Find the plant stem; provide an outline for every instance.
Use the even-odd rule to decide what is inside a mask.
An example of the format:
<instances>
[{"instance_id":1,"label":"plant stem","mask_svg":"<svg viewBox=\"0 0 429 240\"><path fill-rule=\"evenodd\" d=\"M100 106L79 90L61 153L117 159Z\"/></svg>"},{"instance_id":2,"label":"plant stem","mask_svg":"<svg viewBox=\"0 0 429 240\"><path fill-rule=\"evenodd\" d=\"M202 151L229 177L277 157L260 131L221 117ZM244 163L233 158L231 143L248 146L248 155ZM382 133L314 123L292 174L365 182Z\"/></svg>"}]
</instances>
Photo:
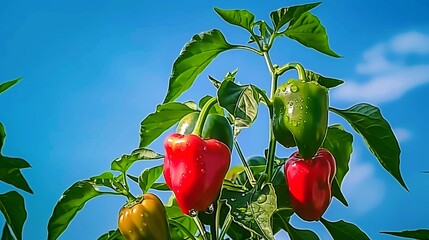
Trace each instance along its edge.
<instances>
[{"instance_id":1,"label":"plant stem","mask_svg":"<svg viewBox=\"0 0 429 240\"><path fill-rule=\"evenodd\" d=\"M199 219L198 216L194 216L196 217L192 217L196 224L200 233L202 236L203 240L208 240L207 237L206 232L204 226Z\"/></svg>"},{"instance_id":2,"label":"plant stem","mask_svg":"<svg viewBox=\"0 0 429 240\"><path fill-rule=\"evenodd\" d=\"M222 227L221 234L220 232L219 239L223 239L229 227L232 222L232 218L230 214L229 212Z\"/></svg>"},{"instance_id":3,"label":"plant stem","mask_svg":"<svg viewBox=\"0 0 429 240\"><path fill-rule=\"evenodd\" d=\"M218 239L223 240L218 236L219 224L221 211L222 203L220 200L217 200L217 205L215 219L215 231L216 229L215 233L216 239Z\"/></svg>"},{"instance_id":4,"label":"plant stem","mask_svg":"<svg viewBox=\"0 0 429 240\"><path fill-rule=\"evenodd\" d=\"M206 119L209 113L209 109L217 102L217 98L215 97L213 97L205 103L202 109L198 118L193 132L192 133L198 136L201 136L203 127Z\"/></svg>"},{"instance_id":5,"label":"plant stem","mask_svg":"<svg viewBox=\"0 0 429 240\"><path fill-rule=\"evenodd\" d=\"M240 158L244 167L245 172L247 177L248 178L250 183L252 187L255 186L256 182L256 180L253 175L251 171L250 167L247 162L244 156L238 143L238 141L234 140L234 145Z\"/></svg>"},{"instance_id":6,"label":"plant stem","mask_svg":"<svg viewBox=\"0 0 429 240\"><path fill-rule=\"evenodd\" d=\"M276 68L276 73L279 77L280 76L285 72L292 69L296 69L298 73L298 79L305 80L303 81L308 81L307 77L306 76L305 71L303 67L300 63L289 63L277 69Z\"/></svg>"},{"instance_id":7,"label":"plant stem","mask_svg":"<svg viewBox=\"0 0 429 240\"><path fill-rule=\"evenodd\" d=\"M273 166L274 158L275 154L276 142L273 130L273 111L271 107L270 109L269 130L269 144L268 153L265 172L267 175L269 180L273 179L272 178ZM273 99L277 86L278 77L277 70L273 65L269 55L268 52L264 52L264 57L268 68L271 75L271 89L270 98Z\"/></svg>"},{"instance_id":8,"label":"plant stem","mask_svg":"<svg viewBox=\"0 0 429 240\"><path fill-rule=\"evenodd\" d=\"M242 45L236 45L237 50L238 49L242 49L250 51L257 54L261 56L263 55L263 53L254 48L248 46Z\"/></svg>"}]
</instances>

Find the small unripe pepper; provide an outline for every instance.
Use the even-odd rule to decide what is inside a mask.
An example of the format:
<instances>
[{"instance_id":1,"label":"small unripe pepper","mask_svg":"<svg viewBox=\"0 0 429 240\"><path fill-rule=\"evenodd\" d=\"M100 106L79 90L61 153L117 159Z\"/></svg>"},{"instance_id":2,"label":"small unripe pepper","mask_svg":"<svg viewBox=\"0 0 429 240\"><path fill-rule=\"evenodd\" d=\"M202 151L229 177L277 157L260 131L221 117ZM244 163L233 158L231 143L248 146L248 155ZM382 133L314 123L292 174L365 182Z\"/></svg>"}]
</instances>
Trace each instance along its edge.
<instances>
[{"instance_id":1,"label":"small unripe pepper","mask_svg":"<svg viewBox=\"0 0 429 240\"><path fill-rule=\"evenodd\" d=\"M170 237L165 208L160 199L155 195L150 193L147 193L132 202L128 203L122 207L119 213L118 226L121 233L127 240L169 240Z\"/></svg>"},{"instance_id":2,"label":"small unripe pepper","mask_svg":"<svg viewBox=\"0 0 429 240\"><path fill-rule=\"evenodd\" d=\"M286 162L284 168L285 176L291 200L292 208L298 216L305 220L310 221L319 220L329 205L332 197L331 188L336 172L336 165L334 157L328 150L322 148L318 150L317 155L309 159L304 159L298 156L298 152L293 153Z\"/></svg>"},{"instance_id":3,"label":"small unripe pepper","mask_svg":"<svg viewBox=\"0 0 429 240\"><path fill-rule=\"evenodd\" d=\"M213 113L209 113L205 121L201 135L202 139L215 139L220 141L227 145L232 152L234 138L232 128L228 121L224 116L217 114ZM180 122L178 123L176 132L182 134L191 134L193 131L200 113L198 112L194 112L188 114L182 118Z\"/></svg>"}]
</instances>

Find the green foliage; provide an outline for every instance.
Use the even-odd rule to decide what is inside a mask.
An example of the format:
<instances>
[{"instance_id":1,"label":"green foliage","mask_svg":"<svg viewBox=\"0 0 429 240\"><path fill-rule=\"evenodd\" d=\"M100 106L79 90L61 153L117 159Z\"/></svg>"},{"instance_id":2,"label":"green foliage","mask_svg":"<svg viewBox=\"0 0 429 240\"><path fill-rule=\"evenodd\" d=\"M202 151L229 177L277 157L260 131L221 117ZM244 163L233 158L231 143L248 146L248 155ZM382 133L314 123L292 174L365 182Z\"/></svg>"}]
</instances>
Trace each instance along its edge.
<instances>
[{"instance_id":1,"label":"green foliage","mask_svg":"<svg viewBox=\"0 0 429 240\"><path fill-rule=\"evenodd\" d=\"M387 234L404 238L414 239L421 240L428 240L429 238L429 230L427 229L421 229L417 230L409 230L398 232L382 232L380 233Z\"/></svg>"},{"instance_id":2,"label":"green foliage","mask_svg":"<svg viewBox=\"0 0 429 240\"><path fill-rule=\"evenodd\" d=\"M115 229L117 230L111 230L108 232L99 237L98 240L126 240L125 237L123 237L119 230L120 229Z\"/></svg>"},{"instance_id":3,"label":"green foliage","mask_svg":"<svg viewBox=\"0 0 429 240\"><path fill-rule=\"evenodd\" d=\"M148 191L159 177L160 177L163 171L163 165L158 165L160 166L157 166L150 168L144 170L138 179L138 183L143 193L149 192Z\"/></svg>"},{"instance_id":4,"label":"green foliage","mask_svg":"<svg viewBox=\"0 0 429 240\"><path fill-rule=\"evenodd\" d=\"M6 82L0 84L0 94L4 92L17 83L22 80L22 78L19 78Z\"/></svg>"},{"instance_id":5,"label":"green foliage","mask_svg":"<svg viewBox=\"0 0 429 240\"><path fill-rule=\"evenodd\" d=\"M331 222L327 220L322 218L321 222L329 232L333 238L334 239L340 239L361 240L369 240L369 237L361 230L356 226L350 223L346 222L342 220L335 222Z\"/></svg>"},{"instance_id":6,"label":"green foliage","mask_svg":"<svg viewBox=\"0 0 429 240\"><path fill-rule=\"evenodd\" d=\"M15 191L10 191L0 195L0 209L6 220L2 233L2 239L8 240L11 239L15 239L22 240L22 235L23 227L27 217L24 199L21 194ZM32 194L34 193L30 186L22 174L20 169L30 168L30 164L26 161L24 159L7 157L2 154L2 149L5 143L6 133L3 125L0 121L0 181L11 185L17 188ZM4 92L14 85L19 82L22 78L16 79L0 84L0 94ZM12 234L10 230L14 233Z\"/></svg>"},{"instance_id":7,"label":"green foliage","mask_svg":"<svg viewBox=\"0 0 429 240\"><path fill-rule=\"evenodd\" d=\"M165 96L164 103L167 103L173 101L181 95L185 91L191 87L196 78L209 64L219 54L227 50L235 48L235 46L228 43L222 33L218 29L213 30L196 35L185 45L176 61L174 62L171 76L169 80L169 85L166 97Z\"/></svg>"},{"instance_id":8,"label":"green foliage","mask_svg":"<svg viewBox=\"0 0 429 240\"><path fill-rule=\"evenodd\" d=\"M241 192L231 191L223 188L221 198L228 206L231 210L231 215L234 222L246 229L253 232L259 236L268 239L274 239L274 238L271 226L271 217L277 208L277 199L274 188L271 184L267 184L260 190L255 188L247 192Z\"/></svg>"},{"instance_id":9,"label":"green foliage","mask_svg":"<svg viewBox=\"0 0 429 240\"><path fill-rule=\"evenodd\" d=\"M148 115L141 123L140 134L140 147L146 147L156 139L164 132L178 122L182 118L189 113L197 111L195 109L191 108L187 105L181 103L173 102L171 103L167 103L157 106L156 112Z\"/></svg>"},{"instance_id":10,"label":"green foliage","mask_svg":"<svg viewBox=\"0 0 429 240\"><path fill-rule=\"evenodd\" d=\"M114 170L120 171L124 173L137 161L142 160L154 160L163 158L164 156L152 150L144 148L140 148L135 150L129 155L126 154L121 157L114 160L111 164L111 169Z\"/></svg>"},{"instance_id":11,"label":"green foliage","mask_svg":"<svg viewBox=\"0 0 429 240\"><path fill-rule=\"evenodd\" d=\"M363 138L370 151L374 154L382 166L406 189L408 189L401 175L399 166L400 162L400 149L399 144L388 122L384 118L378 108L366 103L362 103L353 106L345 110L341 110L334 108L330 108L330 110L345 118L351 125Z\"/></svg>"},{"instance_id":12,"label":"green foliage","mask_svg":"<svg viewBox=\"0 0 429 240\"><path fill-rule=\"evenodd\" d=\"M4 194L0 194L0 210L3 214L6 220L7 225L11 228L17 240L22 240L22 231L24 223L27 217L27 213L25 209L24 199L17 191L11 191ZM10 231L4 229L4 233L6 230L6 235L10 235ZM4 227L7 228L7 226Z\"/></svg>"},{"instance_id":13,"label":"green foliage","mask_svg":"<svg viewBox=\"0 0 429 240\"><path fill-rule=\"evenodd\" d=\"M341 57L329 48L328 39L325 29L318 18L309 12L304 12L298 19L293 19L288 27L284 33L287 37L291 38L308 47L334 57Z\"/></svg>"},{"instance_id":14,"label":"green foliage","mask_svg":"<svg viewBox=\"0 0 429 240\"><path fill-rule=\"evenodd\" d=\"M308 80L309 79L311 81L315 81L319 83L321 85L327 88L332 88L341 85L345 81L333 78L325 77L319 74L309 70L305 70L305 74Z\"/></svg>"},{"instance_id":15,"label":"green foliage","mask_svg":"<svg viewBox=\"0 0 429 240\"><path fill-rule=\"evenodd\" d=\"M76 215L84 206L87 202L93 198L104 194L96 189L94 185L88 181L79 181L74 184L64 192L60 199L56 205L51 216L49 220L48 227L48 240L53 240L58 238L64 230L65 230Z\"/></svg>"},{"instance_id":16,"label":"green foliage","mask_svg":"<svg viewBox=\"0 0 429 240\"><path fill-rule=\"evenodd\" d=\"M333 183L333 195L339 200L346 206L349 206L345 198L340 189L343 180L345 176L349 170L349 163L351 154L353 150L352 146L353 140L353 135L345 131L341 125L333 125L328 128L328 132L322 147L327 149L331 152L334 157L336 161L336 167L337 171Z\"/></svg>"}]
</instances>

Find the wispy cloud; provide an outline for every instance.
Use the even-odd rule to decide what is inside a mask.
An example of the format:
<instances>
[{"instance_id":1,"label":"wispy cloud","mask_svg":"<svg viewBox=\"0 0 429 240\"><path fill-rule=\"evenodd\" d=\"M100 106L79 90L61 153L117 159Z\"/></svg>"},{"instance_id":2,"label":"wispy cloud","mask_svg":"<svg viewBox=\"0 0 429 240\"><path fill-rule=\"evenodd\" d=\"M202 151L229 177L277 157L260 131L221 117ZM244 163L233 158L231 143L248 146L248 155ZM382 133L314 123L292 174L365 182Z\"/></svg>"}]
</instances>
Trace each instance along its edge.
<instances>
[{"instance_id":1,"label":"wispy cloud","mask_svg":"<svg viewBox=\"0 0 429 240\"><path fill-rule=\"evenodd\" d=\"M393 130L397 139L400 143L404 142L410 139L412 136L411 132L409 130L402 128L395 128Z\"/></svg>"},{"instance_id":2,"label":"wispy cloud","mask_svg":"<svg viewBox=\"0 0 429 240\"><path fill-rule=\"evenodd\" d=\"M364 75L362 79L367 81L361 81L347 80L344 85L338 88L333 90L333 98L353 102L360 101L364 101L378 104L395 100L401 97L411 90L423 84L429 83L429 64L419 64L409 65L401 63L409 54L429 54L429 36L415 32L408 32L394 37L389 41L377 44L363 54L362 62L358 63L356 67L357 72ZM396 61L392 60L392 54Z\"/></svg>"},{"instance_id":3,"label":"wispy cloud","mask_svg":"<svg viewBox=\"0 0 429 240\"><path fill-rule=\"evenodd\" d=\"M351 209L355 215L360 216L364 215L381 204L383 200L385 192L385 186L383 181L376 176L375 171L375 165L368 163L362 163L359 159L359 153L356 148L353 154L350 165L350 171L346 176L343 185L343 191L349 203ZM363 191L366 194L362 194Z\"/></svg>"}]
</instances>

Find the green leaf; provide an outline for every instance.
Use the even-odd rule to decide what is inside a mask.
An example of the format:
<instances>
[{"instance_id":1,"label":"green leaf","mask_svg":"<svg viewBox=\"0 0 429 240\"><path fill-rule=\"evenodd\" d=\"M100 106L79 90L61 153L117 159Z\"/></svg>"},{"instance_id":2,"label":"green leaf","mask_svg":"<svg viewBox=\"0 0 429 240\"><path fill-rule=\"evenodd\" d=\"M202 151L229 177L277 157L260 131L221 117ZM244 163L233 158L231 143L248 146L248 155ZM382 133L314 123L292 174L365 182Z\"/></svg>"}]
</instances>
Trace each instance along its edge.
<instances>
[{"instance_id":1,"label":"green leaf","mask_svg":"<svg viewBox=\"0 0 429 240\"><path fill-rule=\"evenodd\" d=\"M15 239L10 231L9 227L7 223L5 223L4 226L2 233L1 240L15 240Z\"/></svg>"},{"instance_id":2,"label":"green leaf","mask_svg":"<svg viewBox=\"0 0 429 240\"><path fill-rule=\"evenodd\" d=\"M260 33L259 37L260 39L258 40L262 40L266 43L264 44L268 44L270 38L273 33L273 29L267 25L268 24L264 21L258 21L253 25L258 26L259 33ZM249 43L253 42L255 40L252 35Z\"/></svg>"},{"instance_id":3,"label":"green leaf","mask_svg":"<svg viewBox=\"0 0 429 240\"><path fill-rule=\"evenodd\" d=\"M167 215L169 220L170 226L170 233L172 239L189 239L188 234L195 235L198 229L193 219L188 216L183 214L180 208L177 204L176 198L172 195L169 200L165 207ZM183 228L188 229L187 233Z\"/></svg>"},{"instance_id":4,"label":"green leaf","mask_svg":"<svg viewBox=\"0 0 429 240\"><path fill-rule=\"evenodd\" d=\"M27 213L25 207L24 199L17 191L11 191L4 194L0 194L0 210L3 214L5 218L6 222L10 227L15 235L16 239L21 240L22 238L22 234L23 226L25 222L27 217Z\"/></svg>"},{"instance_id":5,"label":"green leaf","mask_svg":"<svg viewBox=\"0 0 429 240\"><path fill-rule=\"evenodd\" d=\"M341 190L341 187L335 177L332 183L332 193L333 197L337 198L341 203L348 207L349 206L347 201Z\"/></svg>"},{"instance_id":6,"label":"green leaf","mask_svg":"<svg viewBox=\"0 0 429 240\"><path fill-rule=\"evenodd\" d=\"M124 173L129 169L129 167L137 161L142 160L152 160L164 158L164 156L152 150L144 148L140 148L135 150L130 154L128 155L126 154L121 157L114 160L111 164L111 170L115 170L120 171Z\"/></svg>"},{"instance_id":7,"label":"green leaf","mask_svg":"<svg viewBox=\"0 0 429 240\"><path fill-rule=\"evenodd\" d=\"M126 240L126 238L120 233L119 229L115 229L117 230L111 230L108 232L99 237L98 240Z\"/></svg>"},{"instance_id":8,"label":"green leaf","mask_svg":"<svg viewBox=\"0 0 429 240\"><path fill-rule=\"evenodd\" d=\"M246 10L223 10L218 8L214 8L214 9L219 16L227 22L233 25L235 25L243 28L252 33L252 29L254 21L254 15L250 12Z\"/></svg>"},{"instance_id":9,"label":"green leaf","mask_svg":"<svg viewBox=\"0 0 429 240\"><path fill-rule=\"evenodd\" d=\"M97 176L91 177L90 180L94 185L99 186L103 186L116 190L115 178L112 172L105 172Z\"/></svg>"},{"instance_id":10,"label":"green leaf","mask_svg":"<svg viewBox=\"0 0 429 240\"><path fill-rule=\"evenodd\" d=\"M234 129L236 136L240 129L249 127L254 121L256 119L258 110L258 105L260 96L256 88L252 85L239 85L231 81L223 81L217 93L219 105L227 110L234 118Z\"/></svg>"},{"instance_id":11,"label":"green leaf","mask_svg":"<svg viewBox=\"0 0 429 240\"><path fill-rule=\"evenodd\" d=\"M218 103L216 103L210 108L209 113L213 113L218 114L223 116L224 114L224 110L220 107ZM208 95L207 95L201 99L198 104L201 109L202 109L206 102L212 98L213 98L212 96Z\"/></svg>"},{"instance_id":12,"label":"green leaf","mask_svg":"<svg viewBox=\"0 0 429 240\"><path fill-rule=\"evenodd\" d=\"M88 201L95 197L102 195L107 193L100 192L96 190L93 184L87 181L78 181L65 191L57 203L49 220L48 227L48 240L55 240L60 236L63 231L65 231L69 224L80 210L81 210Z\"/></svg>"},{"instance_id":13,"label":"green leaf","mask_svg":"<svg viewBox=\"0 0 429 240\"><path fill-rule=\"evenodd\" d=\"M279 229L283 229L286 231L288 230L287 225L288 222L290 218L294 213L294 211L290 208L278 208L274 214L273 215L273 228L274 232L277 232L281 230Z\"/></svg>"},{"instance_id":14,"label":"green leaf","mask_svg":"<svg viewBox=\"0 0 429 240\"><path fill-rule=\"evenodd\" d=\"M143 193L147 193L148 191L159 177L162 175L163 169L163 165L159 165L154 167L145 169L140 176L139 179L138 183L143 192Z\"/></svg>"},{"instance_id":15,"label":"green leaf","mask_svg":"<svg viewBox=\"0 0 429 240\"><path fill-rule=\"evenodd\" d=\"M176 61L174 62L172 72L169 80L169 84L167 94L164 100L164 104L173 101L179 97L182 93L190 88L198 75L209 65L211 61L217 57L221 53L227 50L235 48L236 46L229 44L221 32L214 28L213 30L196 35L185 45Z\"/></svg>"},{"instance_id":16,"label":"green leaf","mask_svg":"<svg viewBox=\"0 0 429 240\"><path fill-rule=\"evenodd\" d=\"M320 219L322 220L320 220L325 227L329 232L333 238L334 239L338 239L359 240L369 240L370 238L360 229L356 226L351 223L346 222L342 220L335 222L331 222L323 218Z\"/></svg>"},{"instance_id":17,"label":"green leaf","mask_svg":"<svg viewBox=\"0 0 429 240\"><path fill-rule=\"evenodd\" d=\"M17 83L24 78L17 78L17 79L2 83L1 85L0 83L0 94L8 89Z\"/></svg>"},{"instance_id":18,"label":"green leaf","mask_svg":"<svg viewBox=\"0 0 429 240\"><path fill-rule=\"evenodd\" d=\"M330 49L328 42L328 37L325 29L317 17L312 14L308 12L304 12L298 19L294 19L289 25L284 34L288 37L297 41L307 47L312 48L320 52L324 53L333 57L341 57Z\"/></svg>"},{"instance_id":19,"label":"green leaf","mask_svg":"<svg viewBox=\"0 0 429 240\"><path fill-rule=\"evenodd\" d=\"M191 224L191 220L190 220L186 218L180 219L182 218L177 218L175 219L168 219L170 227L170 235L172 239L190 239L195 240L196 238L194 237L195 233L192 233L190 228L189 225ZM182 220L186 219L186 221Z\"/></svg>"},{"instance_id":20,"label":"green leaf","mask_svg":"<svg viewBox=\"0 0 429 240\"><path fill-rule=\"evenodd\" d=\"M4 142L6 135L4 127L2 123L0 121L0 155L1 153L1 152Z\"/></svg>"},{"instance_id":21,"label":"green leaf","mask_svg":"<svg viewBox=\"0 0 429 240\"><path fill-rule=\"evenodd\" d=\"M32 194L34 193L30 187L28 183L22 174L20 170L21 169L25 168L29 168L31 166L25 160L18 158L11 158L3 156L0 155L0 181L10 184L16 187Z\"/></svg>"},{"instance_id":22,"label":"green leaf","mask_svg":"<svg viewBox=\"0 0 429 240\"><path fill-rule=\"evenodd\" d=\"M406 238L421 240L429 240L429 230L427 229L420 229L416 230L408 230L400 232L382 232L380 233Z\"/></svg>"},{"instance_id":23,"label":"green leaf","mask_svg":"<svg viewBox=\"0 0 429 240\"><path fill-rule=\"evenodd\" d=\"M303 13L308 11L318 6L321 2L315 2L317 3L313 3L302 5L293 6L285 8L281 8L277 10L270 13L270 17L276 32L283 26L293 19L298 19Z\"/></svg>"},{"instance_id":24,"label":"green leaf","mask_svg":"<svg viewBox=\"0 0 429 240\"><path fill-rule=\"evenodd\" d=\"M286 221L287 227L287 231L291 239L292 240L319 240L319 238L317 234L309 230L297 229L295 228L287 222Z\"/></svg>"},{"instance_id":25,"label":"green leaf","mask_svg":"<svg viewBox=\"0 0 429 240\"><path fill-rule=\"evenodd\" d=\"M408 189L401 175L399 166L400 164L400 149L399 144L388 122L383 117L379 109L376 107L366 103L360 103L345 110L341 110L334 108L329 109L341 116L348 121L355 130L358 133L362 136L369 149L387 171L407 190Z\"/></svg>"},{"instance_id":26,"label":"green leaf","mask_svg":"<svg viewBox=\"0 0 429 240\"><path fill-rule=\"evenodd\" d=\"M153 183L151 187L153 189L161 191L170 191L170 189L166 183Z\"/></svg>"},{"instance_id":27,"label":"green leaf","mask_svg":"<svg viewBox=\"0 0 429 240\"><path fill-rule=\"evenodd\" d=\"M234 82L235 81L235 77L238 71L238 69L233 70L235 71L229 72L227 73L223 80L224 81L230 81ZM209 79L212 83L216 89L219 89L222 83L222 82L209 75L208 77Z\"/></svg>"},{"instance_id":28,"label":"green leaf","mask_svg":"<svg viewBox=\"0 0 429 240\"><path fill-rule=\"evenodd\" d=\"M255 188L250 191L244 193L240 192L231 191L227 189L222 189L221 198L231 210L231 214L233 221L242 227L266 239L274 239L272 228L272 216L277 208L277 199L274 188L272 184L266 184L261 190L257 191Z\"/></svg>"},{"instance_id":29,"label":"green leaf","mask_svg":"<svg viewBox=\"0 0 429 240\"><path fill-rule=\"evenodd\" d=\"M350 157L353 150L352 146L353 140L353 135L345 131L342 126L338 124L339 125L333 125L328 127L327 135L321 147L328 149L334 157L336 161L336 167L337 171L333 183L332 188L333 196L335 197L346 206L349 206L344 196L341 191L342 182L345 176L349 170Z\"/></svg>"},{"instance_id":30,"label":"green leaf","mask_svg":"<svg viewBox=\"0 0 429 240\"><path fill-rule=\"evenodd\" d=\"M156 112L150 114L141 122L140 135L140 147L145 147L147 146L160 136L160 135L182 119L186 115L197 110L191 108L185 104L174 102L168 103L157 106Z\"/></svg>"},{"instance_id":31,"label":"green leaf","mask_svg":"<svg viewBox=\"0 0 429 240\"><path fill-rule=\"evenodd\" d=\"M325 77L317 73L313 72L309 70L305 70L305 74L308 80L317 82L321 85L327 88L331 88L335 87L344 83L344 81L342 80L333 78Z\"/></svg>"}]
</instances>

